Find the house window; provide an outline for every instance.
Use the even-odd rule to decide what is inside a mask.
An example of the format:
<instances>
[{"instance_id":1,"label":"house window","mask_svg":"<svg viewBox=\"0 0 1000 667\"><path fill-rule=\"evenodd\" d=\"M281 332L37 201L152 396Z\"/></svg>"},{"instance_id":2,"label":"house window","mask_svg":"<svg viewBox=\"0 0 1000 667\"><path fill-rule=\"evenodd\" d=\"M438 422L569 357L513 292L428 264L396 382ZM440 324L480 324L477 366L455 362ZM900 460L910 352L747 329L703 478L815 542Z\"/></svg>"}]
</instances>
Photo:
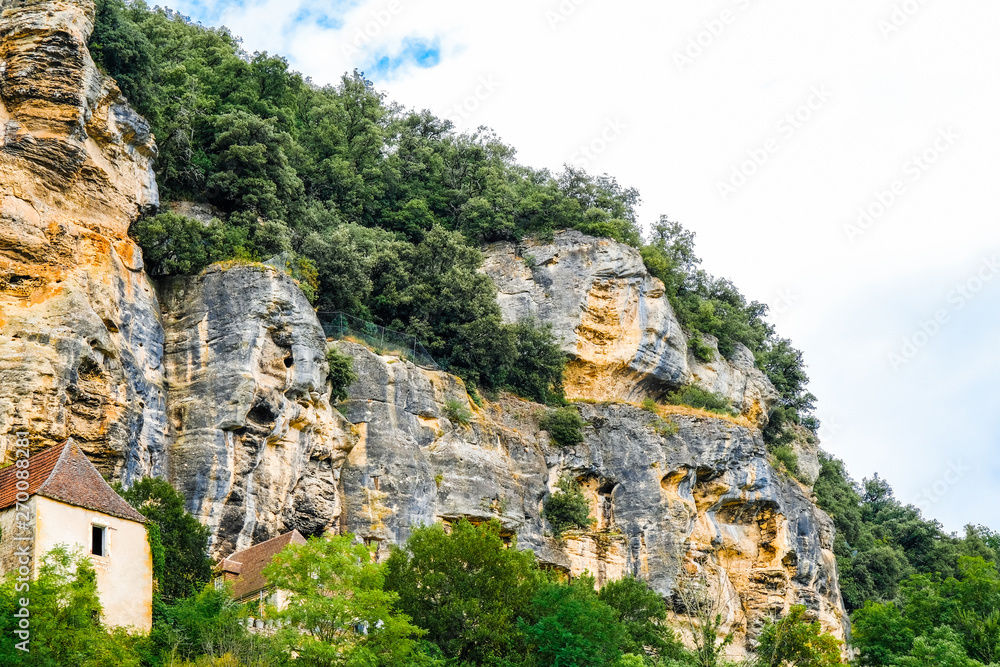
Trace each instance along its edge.
<instances>
[{"instance_id":1,"label":"house window","mask_svg":"<svg viewBox=\"0 0 1000 667\"><path fill-rule=\"evenodd\" d=\"M108 530L106 526L92 525L92 554L98 556L108 556L108 551L107 534Z\"/></svg>"}]
</instances>

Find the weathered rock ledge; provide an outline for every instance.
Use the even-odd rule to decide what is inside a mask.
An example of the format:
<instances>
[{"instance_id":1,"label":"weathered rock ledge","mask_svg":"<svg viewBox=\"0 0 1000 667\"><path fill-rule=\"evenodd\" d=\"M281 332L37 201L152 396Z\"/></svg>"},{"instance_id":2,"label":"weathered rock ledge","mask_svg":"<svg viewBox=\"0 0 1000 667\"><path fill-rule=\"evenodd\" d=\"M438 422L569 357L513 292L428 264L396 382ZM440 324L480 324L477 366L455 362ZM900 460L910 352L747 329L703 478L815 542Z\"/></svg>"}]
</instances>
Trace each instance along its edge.
<instances>
[{"instance_id":1,"label":"weathered rock ledge","mask_svg":"<svg viewBox=\"0 0 1000 667\"><path fill-rule=\"evenodd\" d=\"M523 244L499 243L488 247L483 270L497 284L499 305L507 322L530 317L549 324L571 358L566 375L566 395L572 399L640 401L643 397L661 398L666 392L691 383L728 397L743 414L758 424L766 423L768 411L777 399L777 391L755 365L752 353L740 344L731 360L716 353L713 361L703 364L688 351L688 341L665 295L662 282L649 274L637 250L609 239L591 237L574 230L556 232L551 242L527 239ZM714 348L716 342L708 337L705 342Z\"/></svg>"}]
</instances>

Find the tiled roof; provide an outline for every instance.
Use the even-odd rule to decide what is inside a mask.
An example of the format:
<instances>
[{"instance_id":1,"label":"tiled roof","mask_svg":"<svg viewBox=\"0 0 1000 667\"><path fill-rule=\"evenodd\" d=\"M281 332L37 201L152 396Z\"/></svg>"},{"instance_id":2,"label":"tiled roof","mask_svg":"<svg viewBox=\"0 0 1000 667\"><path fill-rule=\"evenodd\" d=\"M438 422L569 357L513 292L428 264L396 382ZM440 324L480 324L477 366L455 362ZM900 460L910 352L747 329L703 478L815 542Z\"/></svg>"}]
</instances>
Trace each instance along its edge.
<instances>
[{"instance_id":1,"label":"tiled roof","mask_svg":"<svg viewBox=\"0 0 1000 667\"><path fill-rule=\"evenodd\" d=\"M49 478L62 453L65 444L51 447L39 452L32 453L28 459L29 463L26 493L30 496L35 494L40 486ZM10 507L15 504L18 491L16 487L17 479L16 472L22 469L13 464L0 470L0 510Z\"/></svg>"},{"instance_id":2,"label":"tiled roof","mask_svg":"<svg viewBox=\"0 0 1000 667\"><path fill-rule=\"evenodd\" d=\"M268 583L262 572L275 556L289 544L305 544L306 540L296 529L272 539L235 553L225 559L228 563L227 569L231 571L233 562L239 563L240 576L233 581L233 597L238 600L255 593L267 587Z\"/></svg>"},{"instance_id":3,"label":"tiled roof","mask_svg":"<svg viewBox=\"0 0 1000 667\"><path fill-rule=\"evenodd\" d=\"M145 523L146 519L118 495L107 483L78 446L71 439L30 456L28 469L28 495L37 495L124 519ZM16 465L0 470L0 510L12 506L16 500Z\"/></svg>"}]
</instances>

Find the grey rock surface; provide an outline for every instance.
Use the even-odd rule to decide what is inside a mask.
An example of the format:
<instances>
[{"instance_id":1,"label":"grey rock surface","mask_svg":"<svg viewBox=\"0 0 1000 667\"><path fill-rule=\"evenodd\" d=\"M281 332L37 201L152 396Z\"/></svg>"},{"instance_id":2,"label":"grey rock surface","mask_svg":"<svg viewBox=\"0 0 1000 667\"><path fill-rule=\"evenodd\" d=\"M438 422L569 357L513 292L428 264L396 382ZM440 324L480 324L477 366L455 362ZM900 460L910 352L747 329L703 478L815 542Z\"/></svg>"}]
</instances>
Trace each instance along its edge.
<instances>
[{"instance_id":1,"label":"grey rock surface","mask_svg":"<svg viewBox=\"0 0 1000 667\"><path fill-rule=\"evenodd\" d=\"M731 361L718 355L710 363L701 363L689 354L687 339L667 299L662 282L648 273L638 250L610 239L590 237L575 230L556 231L551 242L528 239L521 244L497 243L486 249L483 271L495 282L504 319L509 322L531 317L549 324L571 358L566 374L566 393L569 398L640 401L646 397L661 398L666 392L691 383L729 397L737 408L761 425L778 395L767 379L754 365L751 353L741 346Z\"/></svg>"},{"instance_id":2,"label":"grey rock surface","mask_svg":"<svg viewBox=\"0 0 1000 667\"><path fill-rule=\"evenodd\" d=\"M351 426L330 404L325 336L312 308L293 279L271 267L261 266L210 267L201 276L165 279L161 288L166 335L165 354L169 425L169 478L188 500L188 508L212 529L212 549L215 554L227 554L294 528L309 536L335 527L340 511L338 480L341 464L356 440Z\"/></svg>"}]
</instances>

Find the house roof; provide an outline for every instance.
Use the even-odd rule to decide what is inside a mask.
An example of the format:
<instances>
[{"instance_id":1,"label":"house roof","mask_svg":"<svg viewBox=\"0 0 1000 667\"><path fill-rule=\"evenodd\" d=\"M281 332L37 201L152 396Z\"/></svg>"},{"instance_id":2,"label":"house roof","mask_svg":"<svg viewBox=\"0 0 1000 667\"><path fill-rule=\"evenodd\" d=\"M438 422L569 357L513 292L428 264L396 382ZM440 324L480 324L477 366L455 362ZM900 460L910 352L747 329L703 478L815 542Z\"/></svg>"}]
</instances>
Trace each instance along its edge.
<instances>
[{"instance_id":1,"label":"house roof","mask_svg":"<svg viewBox=\"0 0 1000 667\"><path fill-rule=\"evenodd\" d=\"M28 496L37 495L123 519L144 523L146 519L115 492L108 484L76 443L69 439L63 443L32 454L28 460ZM16 472L23 469L13 465L0 469L0 510L14 506L18 492Z\"/></svg>"},{"instance_id":2,"label":"house roof","mask_svg":"<svg viewBox=\"0 0 1000 667\"><path fill-rule=\"evenodd\" d=\"M233 582L233 595L238 600L262 590L268 586L267 580L263 575L263 570L277 554L290 544L305 544L306 540L296 529L233 554L224 561L226 570L233 571L233 565L238 564L239 575Z\"/></svg>"}]
</instances>

